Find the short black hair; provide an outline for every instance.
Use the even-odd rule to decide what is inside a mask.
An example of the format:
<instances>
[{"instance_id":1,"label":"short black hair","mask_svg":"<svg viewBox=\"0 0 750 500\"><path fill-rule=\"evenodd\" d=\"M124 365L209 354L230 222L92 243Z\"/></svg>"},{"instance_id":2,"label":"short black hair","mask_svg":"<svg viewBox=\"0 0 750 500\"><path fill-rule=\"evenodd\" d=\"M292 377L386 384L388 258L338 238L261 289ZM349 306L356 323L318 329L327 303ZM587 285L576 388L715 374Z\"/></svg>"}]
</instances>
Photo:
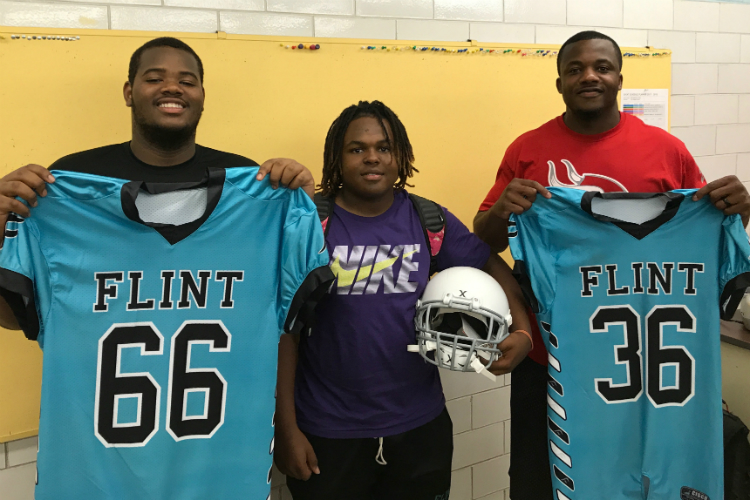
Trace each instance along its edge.
<instances>
[{"instance_id":1,"label":"short black hair","mask_svg":"<svg viewBox=\"0 0 750 500\"><path fill-rule=\"evenodd\" d=\"M334 196L341 188L343 183L342 168L342 156L344 145L344 137L352 121L362 117L372 117L378 120L389 143L398 167L399 181L393 186L397 189L402 189L406 186L413 187L405 181L419 171L413 166L414 158L413 149L404 126L396 114L388 106L376 100L371 102L361 101L356 105L349 106L336 118L330 127L325 140L323 170L323 176L319 188L324 196ZM386 121L390 126L393 136L389 137L388 130L385 125Z\"/></svg>"},{"instance_id":2,"label":"short black hair","mask_svg":"<svg viewBox=\"0 0 750 500\"><path fill-rule=\"evenodd\" d=\"M561 74L562 55L566 47L574 43L581 41L597 39L609 40L614 46L620 71L622 70L623 60L620 47L614 39L602 33L591 30L589 31L583 31L574 35L564 42L557 54L557 67L558 75Z\"/></svg>"},{"instance_id":3,"label":"short black hair","mask_svg":"<svg viewBox=\"0 0 750 500\"><path fill-rule=\"evenodd\" d=\"M128 81L133 84L136 74L140 65L142 54L148 49L160 47L169 47L184 51L190 54L196 59L199 71L199 78L202 85L204 74L202 62L200 58L192 48L184 42L176 38L170 37L161 37L148 41L140 47L132 54L129 65L128 76Z\"/></svg>"}]
</instances>

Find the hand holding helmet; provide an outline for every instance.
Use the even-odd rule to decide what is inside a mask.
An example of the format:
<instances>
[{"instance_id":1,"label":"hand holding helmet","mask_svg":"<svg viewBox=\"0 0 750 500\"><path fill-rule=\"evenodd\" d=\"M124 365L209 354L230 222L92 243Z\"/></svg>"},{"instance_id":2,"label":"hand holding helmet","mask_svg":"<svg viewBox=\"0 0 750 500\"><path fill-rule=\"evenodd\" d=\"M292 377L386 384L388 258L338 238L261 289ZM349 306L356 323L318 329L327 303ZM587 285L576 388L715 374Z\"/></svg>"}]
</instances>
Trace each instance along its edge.
<instances>
[{"instance_id":1,"label":"hand holding helmet","mask_svg":"<svg viewBox=\"0 0 750 500\"><path fill-rule=\"evenodd\" d=\"M408 347L410 351L419 352L425 360L440 367L456 371L476 371L494 379L487 369L502 354L498 346L509 334L509 326L512 321L508 300L502 288L491 276L480 270L468 267L453 267L437 274L427 285L421 299L417 303L415 322L417 333L417 345Z\"/></svg>"}]
</instances>

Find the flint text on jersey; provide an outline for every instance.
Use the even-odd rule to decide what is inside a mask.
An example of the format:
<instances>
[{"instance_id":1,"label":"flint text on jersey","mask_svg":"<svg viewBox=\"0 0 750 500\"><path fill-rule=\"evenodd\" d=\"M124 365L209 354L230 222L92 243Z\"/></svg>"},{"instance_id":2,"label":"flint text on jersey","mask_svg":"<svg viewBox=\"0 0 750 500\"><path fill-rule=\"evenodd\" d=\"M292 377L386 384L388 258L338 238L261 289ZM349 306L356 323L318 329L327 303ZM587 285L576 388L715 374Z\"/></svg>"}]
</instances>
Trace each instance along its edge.
<instances>
[{"instance_id":1,"label":"flint text on jersey","mask_svg":"<svg viewBox=\"0 0 750 500\"><path fill-rule=\"evenodd\" d=\"M594 289L600 286L600 276L606 274L606 295L610 296L617 295L642 294L656 295L661 294L671 295L673 287L673 279L675 267L675 262L664 262L660 264L655 262L632 262L629 269L618 269L617 264L593 265L579 267L582 280L581 297L594 297ZM678 262L676 267L683 293L687 295L697 295L696 278L696 273L704 273L704 263L690 263ZM630 285L621 285L628 282Z\"/></svg>"},{"instance_id":2,"label":"flint text on jersey","mask_svg":"<svg viewBox=\"0 0 750 500\"><path fill-rule=\"evenodd\" d=\"M208 296L209 283L213 274L215 282L223 282L223 292L221 296L220 308L233 308L234 302L232 298L234 283L243 281L245 271L203 270L197 271L197 279L191 270L165 270L160 273L162 282L161 289L161 300L157 303L157 299L153 298L142 299L140 292L141 280L143 276L143 271L125 271L98 272L94 273L94 279L96 283L96 294L93 312L108 312L109 301L118 299L119 283L123 283L126 273L129 284L129 299L126 306L127 311L162 309L171 309L175 307L172 298L173 281L177 275L179 279L179 296L179 300L176 305L177 309L186 309L194 306L205 309Z\"/></svg>"}]
</instances>

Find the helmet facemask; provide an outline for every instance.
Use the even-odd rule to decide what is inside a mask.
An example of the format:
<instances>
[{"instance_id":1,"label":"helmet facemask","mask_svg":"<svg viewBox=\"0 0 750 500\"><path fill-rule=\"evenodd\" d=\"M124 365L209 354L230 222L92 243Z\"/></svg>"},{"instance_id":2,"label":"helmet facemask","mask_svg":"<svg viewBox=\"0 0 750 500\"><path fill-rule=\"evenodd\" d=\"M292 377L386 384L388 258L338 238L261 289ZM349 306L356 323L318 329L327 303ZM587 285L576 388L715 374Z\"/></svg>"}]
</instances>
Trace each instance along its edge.
<instances>
[{"instance_id":1,"label":"helmet facemask","mask_svg":"<svg viewBox=\"0 0 750 500\"><path fill-rule=\"evenodd\" d=\"M442 301L422 301L418 303L415 325L417 330L417 343L420 353L425 360L439 367L457 371L471 372L486 369L503 354L497 346L508 336L508 326L506 319L483 307L478 299L462 299L446 294Z\"/></svg>"}]
</instances>

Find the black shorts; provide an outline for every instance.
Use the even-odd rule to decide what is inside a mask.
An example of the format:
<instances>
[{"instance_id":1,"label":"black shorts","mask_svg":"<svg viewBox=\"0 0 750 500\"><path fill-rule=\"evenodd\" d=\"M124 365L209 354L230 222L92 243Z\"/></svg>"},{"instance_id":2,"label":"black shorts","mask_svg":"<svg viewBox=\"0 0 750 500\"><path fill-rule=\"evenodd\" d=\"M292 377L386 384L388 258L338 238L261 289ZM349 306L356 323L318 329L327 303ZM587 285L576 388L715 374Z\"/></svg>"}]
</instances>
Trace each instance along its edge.
<instances>
[{"instance_id":1,"label":"black shorts","mask_svg":"<svg viewBox=\"0 0 750 500\"><path fill-rule=\"evenodd\" d=\"M510 478L510 500L546 500L554 498L551 477L548 450L547 421L547 385L548 377L547 368L527 357L512 371L511 388L511 449L509 474Z\"/></svg>"},{"instance_id":2,"label":"black shorts","mask_svg":"<svg viewBox=\"0 0 750 500\"><path fill-rule=\"evenodd\" d=\"M382 457L383 465L376 460L379 454L380 442L379 438L338 439L324 438L305 433L317 456L320 474L313 474L309 480L301 481L287 476L287 484L294 500L448 500L450 491L452 455L453 451L452 422L446 409L436 419L415 429L399 434L382 438Z\"/></svg>"}]
</instances>

